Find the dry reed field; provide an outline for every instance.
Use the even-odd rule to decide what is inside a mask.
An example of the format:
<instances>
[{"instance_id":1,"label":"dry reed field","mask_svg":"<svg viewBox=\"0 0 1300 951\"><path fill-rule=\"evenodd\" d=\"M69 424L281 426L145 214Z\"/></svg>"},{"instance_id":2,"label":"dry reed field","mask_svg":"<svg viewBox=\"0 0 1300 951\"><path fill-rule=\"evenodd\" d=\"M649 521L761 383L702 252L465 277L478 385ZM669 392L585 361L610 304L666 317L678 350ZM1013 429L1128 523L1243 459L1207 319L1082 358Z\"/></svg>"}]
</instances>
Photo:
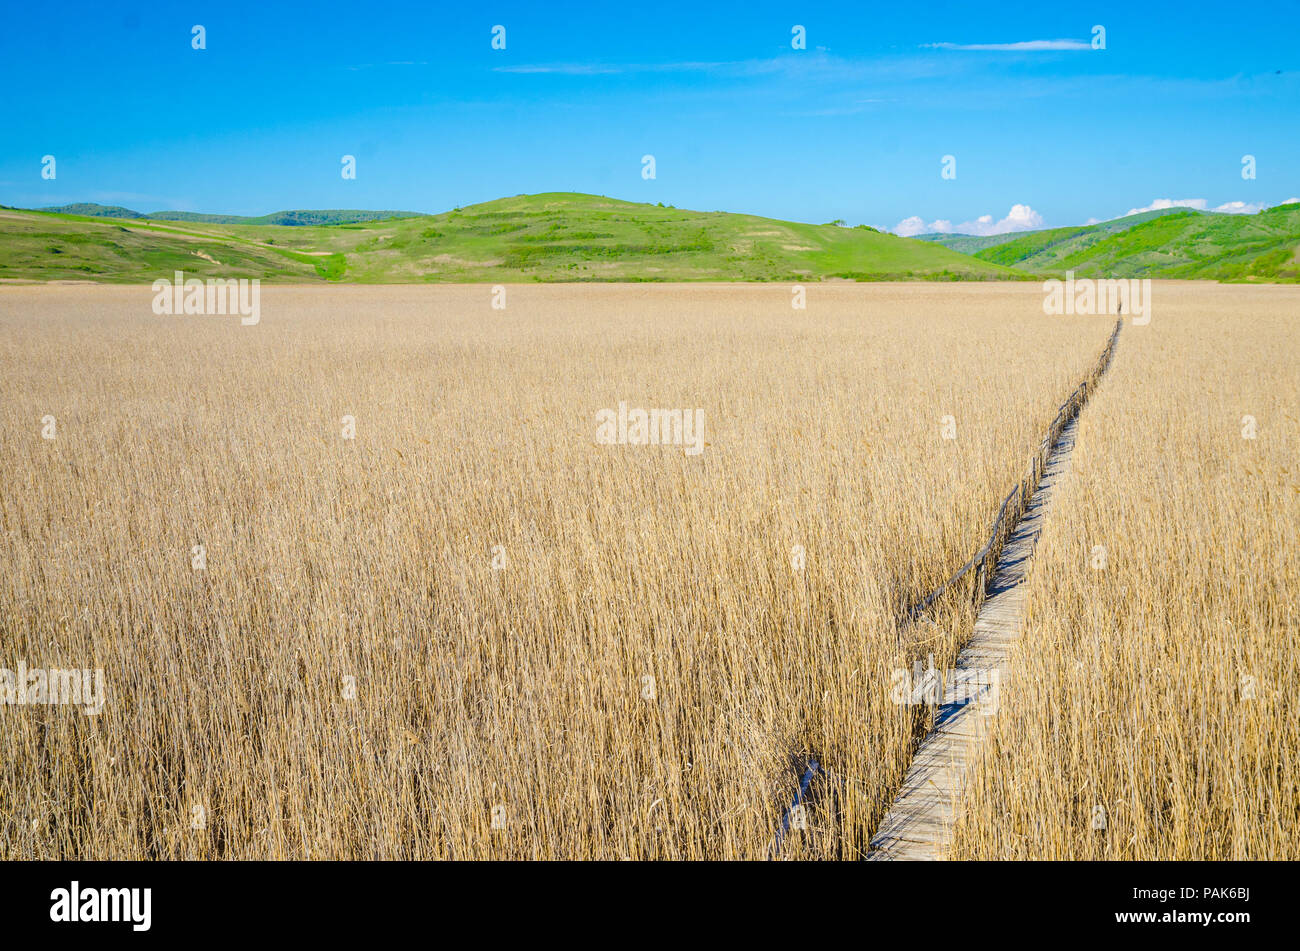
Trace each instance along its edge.
<instances>
[{"instance_id":1,"label":"dry reed field","mask_svg":"<svg viewBox=\"0 0 1300 951\"><path fill-rule=\"evenodd\" d=\"M1126 329L1108 378L1082 415L1071 473L1061 488L1035 559L1024 636L990 741L967 795L968 811L956 829L954 857L1084 859L1295 859L1300 853L1300 708L1295 691L1300 679L1300 538L1300 341L1295 322L1300 293L1295 287L1161 286L1152 323Z\"/></svg>"},{"instance_id":2,"label":"dry reed field","mask_svg":"<svg viewBox=\"0 0 1300 951\"><path fill-rule=\"evenodd\" d=\"M941 582L979 547L997 506L1113 327L1109 317L1044 318L1038 285L813 285L796 311L787 286L510 286L505 311L492 311L489 287L263 287L261 321L152 315L148 287L0 287L0 667L103 668L107 699L101 714L61 706L0 706L0 858L760 858L766 853L803 756L815 755L829 774L805 830L783 850L794 857L859 857L908 763L920 714L889 700L890 670L931 653L947 667L969 622L968 610L949 606L944 624L900 633L905 607ZM1128 662L1147 661L1149 728L1140 741L1170 755L1187 743L1203 750L1168 803L1160 786L1067 791L1092 798L1157 796L1162 810L1227 801L1243 790L1282 805L1296 722L1278 693L1293 667L1279 614L1286 589L1269 581L1287 560L1294 529L1296 461L1280 413L1296 393L1280 364L1281 311L1221 325L1194 310L1155 324L1118 366L1116 384L1085 417L1087 476L1050 551L1058 566L1036 604L1041 619L1061 593L1087 594L1088 617L1129 619L1140 604L1149 640L1087 644L1110 678L1078 690L1137 689ZM698 456L680 447L597 444L597 412L629 407L703 409L705 446ZM1158 761L1118 760L1105 739L1130 721L1100 718L1119 698L1089 692L1077 719L1051 721L1079 754L1132 763L1134 783L1165 779ZM1203 830L1160 846L1172 853L1263 834L1280 850L1295 817L1259 831ZM1257 671L1262 701L1241 707L1201 676ZM1081 544L1113 545L1108 574L1086 572ZM1233 417L1254 410L1262 428L1255 443L1235 442ZM1205 374L1224 351L1241 371L1220 391ZM1040 852L1039 839L981 840L981 848ZM1289 730L1289 753L1263 744L1273 726ZM1243 799L1224 818L1265 811L1265 799ZM1012 724L1028 730L1038 708L1018 708ZM1132 817L1115 809L1110 849ZM1123 476L1124 494L1100 491L1109 476ZM1156 547L1176 527L1187 544ZM1161 501L1155 476L1178 488ZM54 439L42 438L43 418L53 416Z\"/></svg>"}]
</instances>

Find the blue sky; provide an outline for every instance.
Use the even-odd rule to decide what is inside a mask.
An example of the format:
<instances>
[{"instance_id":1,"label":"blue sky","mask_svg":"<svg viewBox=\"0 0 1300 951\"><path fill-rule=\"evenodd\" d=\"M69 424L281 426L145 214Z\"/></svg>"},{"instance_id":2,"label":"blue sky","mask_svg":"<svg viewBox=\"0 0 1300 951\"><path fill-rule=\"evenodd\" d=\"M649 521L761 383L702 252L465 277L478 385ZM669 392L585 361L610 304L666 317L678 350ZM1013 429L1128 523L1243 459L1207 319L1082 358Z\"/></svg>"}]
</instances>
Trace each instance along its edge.
<instances>
[{"instance_id":1,"label":"blue sky","mask_svg":"<svg viewBox=\"0 0 1300 951\"><path fill-rule=\"evenodd\" d=\"M170 209L257 214L288 208L383 208L433 212L524 192L572 190L705 210L741 211L803 221L843 220L894 228L907 219L969 231L1105 219L1167 199L1207 206L1277 204L1300 193L1300 4L1042 4L953 2L892 4L746 3L720 8L699 3L363 4L322 0L316 4L168 3L122 11L109 4L10 4L0 38L0 74L7 97L0 149L0 203L28 207L78 201L120 204L143 211ZM356 180L339 175L342 155L356 156ZM191 26L205 26L207 49L191 49ZM807 49L790 48L795 24L806 27ZM1098 23L1107 29L1104 52L1088 45ZM506 49L491 49L491 29L506 26ZM57 179L41 179L41 158L57 160ZM656 179L641 178L644 154L656 156ZM956 179L940 177L944 155L956 157ZM1256 157L1256 179L1240 175L1245 154ZM1043 50L1015 45L1056 40Z\"/></svg>"}]
</instances>

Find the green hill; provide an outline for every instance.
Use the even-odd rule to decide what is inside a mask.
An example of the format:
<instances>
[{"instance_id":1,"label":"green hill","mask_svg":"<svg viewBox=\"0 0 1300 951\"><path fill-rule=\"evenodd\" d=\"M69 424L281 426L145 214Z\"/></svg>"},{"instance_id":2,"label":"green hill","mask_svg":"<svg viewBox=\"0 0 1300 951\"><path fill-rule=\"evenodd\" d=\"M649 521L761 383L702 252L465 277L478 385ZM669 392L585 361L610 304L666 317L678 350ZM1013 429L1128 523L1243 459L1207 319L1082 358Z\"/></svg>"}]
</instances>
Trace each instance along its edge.
<instances>
[{"instance_id":1,"label":"green hill","mask_svg":"<svg viewBox=\"0 0 1300 951\"><path fill-rule=\"evenodd\" d=\"M1300 203L1278 206L1253 215L1233 215L1176 209L1087 226L1022 233L1010 240L973 252L975 258L1044 275L1060 275L1071 269L1079 277L1216 279L1222 281L1300 281Z\"/></svg>"},{"instance_id":2,"label":"green hill","mask_svg":"<svg viewBox=\"0 0 1300 951\"><path fill-rule=\"evenodd\" d=\"M323 225L200 220L168 221L11 210L0 211L0 279L77 279L116 282L148 282L179 268L196 277L257 277L270 281L437 282L779 280L954 280L1027 279L1027 274L935 245L860 228L804 224L739 214L690 211L574 193L551 193L496 200L435 215Z\"/></svg>"},{"instance_id":3,"label":"green hill","mask_svg":"<svg viewBox=\"0 0 1300 951\"><path fill-rule=\"evenodd\" d=\"M1164 215L1181 212L1185 209L1174 208L1149 211L1094 224L1054 229L1012 232L995 235L981 236L960 234L931 233L915 236L919 240L931 241L960 252L973 255L992 247L1033 236L1051 234L1057 240L1090 235L1098 239L1106 234L1123 230Z\"/></svg>"}]
</instances>

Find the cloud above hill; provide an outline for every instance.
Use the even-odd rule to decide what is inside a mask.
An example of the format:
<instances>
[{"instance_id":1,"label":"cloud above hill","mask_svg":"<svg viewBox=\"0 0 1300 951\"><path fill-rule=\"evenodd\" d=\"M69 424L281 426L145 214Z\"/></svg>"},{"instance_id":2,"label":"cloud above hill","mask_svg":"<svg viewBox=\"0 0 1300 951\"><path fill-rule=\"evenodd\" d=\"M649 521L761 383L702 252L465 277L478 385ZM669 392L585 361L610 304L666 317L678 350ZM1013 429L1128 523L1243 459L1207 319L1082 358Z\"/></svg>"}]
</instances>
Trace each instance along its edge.
<instances>
[{"instance_id":1,"label":"cloud above hill","mask_svg":"<svg viewBox=\"0 0 1300 951\"><path fill-rule=\"evenodd\" d=\"M1156 210L1163 210L1180 207L1184 207L1199 210L1206 210L1208 203L1206 199L1178 199L1158 198L1148 205L1140 208L1132 208L1120 217L1124 217Z\"/></svg>"},{"instance_id":2,"label":"cloud above hill","mask_svg":"<svg viewBox=\"0 0 1300 951\"><path fill-rule=\"evenodd\" d=\"M1254 214L1268 207L1267 203L1259 202L1250 203L1239 201L1232 201L1217 206L1212 210L1219 212L1235 214Z\"/></svg>"},{"instance_id":3,"label":"cloud above hill","mask_svg":"<svg viewBox=\"0 0 1300 951\"><path fill-rule=\"evenodd\" d=\"M927 224L921 216L912 216L904 219L891 229L895 234L906 237L929 233L962 234L985 236L1042 228L1043 217L1028 204L1014 204L1005 218L995 221L991 214L982 215L972 221L968 221L955 225L948 219L937 219Z\"/></svg>"}]
</instances>

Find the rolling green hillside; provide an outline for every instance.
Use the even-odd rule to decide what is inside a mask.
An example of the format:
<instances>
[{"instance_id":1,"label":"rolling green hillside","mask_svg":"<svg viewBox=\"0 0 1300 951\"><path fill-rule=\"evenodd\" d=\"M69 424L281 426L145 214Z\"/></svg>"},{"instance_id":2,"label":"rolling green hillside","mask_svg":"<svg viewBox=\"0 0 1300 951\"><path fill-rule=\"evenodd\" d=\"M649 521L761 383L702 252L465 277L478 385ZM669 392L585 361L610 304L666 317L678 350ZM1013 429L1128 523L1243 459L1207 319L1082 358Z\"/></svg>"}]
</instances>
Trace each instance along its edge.
<instances>
[{"instance_id":1,"label":"rolling green hillside","mask_svg":"<svg viewBox=\"0 0 1300 951\"><path fill-rule=\"evenodd\" d=\"M973 253L977 259L1055 277L1071 269L1079 277L1213 279L1223 281L1300 281L1300 204L1280 205L1254 215L1204 213L1186 209L1166 211L1130 225L1130 218L1089 226L1030 232Z\"/></svg>"},{"instance_id":2,"label":"rolling green hillside","mask_svg":"<svg viewBox=\"0 0 1300 951\"><path fill-rule=\"evenodd\" d=\"M1025 232L1011 232L995 235L982 236L961 234L930 233L916 236L918 240L930 241L960 252L973 255L992 247L1031 236L1051 233L1059 238L1092 235L1098 239L1107 234L1124 230L1161 216L1182 211L1184 209L1161 209L1127 216L1091 225Z\"/></svg>"},{"instance_id":3,"label":"rolling green hillside","mask_svg":"<svg viewBox=\"0 0 1300 951\"><path fill-rule=\"evenodd\" d=\"M179 269L195 277L257 277L270 281L439 282L777 280L951 280L1026 279L1022 272L934 245L862 228L804 224L722 212L696 212L574 193L552 193L503 199L435 215L320 226L114 218L0 209L0 279L62 280L75 279L114 282L151 281Z\"/></svg>"}]
</instances>

